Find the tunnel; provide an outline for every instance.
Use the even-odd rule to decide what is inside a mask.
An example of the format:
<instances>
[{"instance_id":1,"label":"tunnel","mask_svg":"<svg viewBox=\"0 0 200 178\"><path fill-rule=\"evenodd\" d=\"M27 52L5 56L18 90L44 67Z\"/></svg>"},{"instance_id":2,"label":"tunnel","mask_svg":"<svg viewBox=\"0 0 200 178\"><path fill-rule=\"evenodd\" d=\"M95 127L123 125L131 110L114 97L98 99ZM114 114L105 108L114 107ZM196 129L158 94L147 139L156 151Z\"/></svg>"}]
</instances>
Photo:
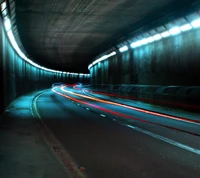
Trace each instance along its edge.
<instances>
[{"instance_id":1,"label":"tunnel","mask_svg":"<svg viewBox=\"0 0 200 178\"><path fill-rule=\"evenodd\" d=\"M200 0L154 0L150 1L140 0L121 0L115 1L99 0L35 0L31 1L23 0L0 0L0 80L1 84L0 97L0 178L37 178L41 177L64 178L72 177L77 178L137 178L174 177L178 178L199 177L200 173L200 33Z\"/></svg>"}]
</instances>

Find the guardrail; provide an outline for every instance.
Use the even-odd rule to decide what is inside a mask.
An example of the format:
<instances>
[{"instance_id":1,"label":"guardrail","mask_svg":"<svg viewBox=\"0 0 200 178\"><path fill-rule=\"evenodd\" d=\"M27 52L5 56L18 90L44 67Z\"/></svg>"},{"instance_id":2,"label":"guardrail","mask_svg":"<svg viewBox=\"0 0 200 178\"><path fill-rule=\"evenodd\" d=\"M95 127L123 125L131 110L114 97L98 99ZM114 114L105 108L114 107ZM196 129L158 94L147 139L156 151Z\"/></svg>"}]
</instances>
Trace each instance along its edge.
<instances>
[{"instance_id":1,"label":"guardrail","mask_svg":"<svg viewBox=\"0 0 200 178\"><path fill-rule=\"evenodd\" d=\"M105 84L101 85L91 85L90 88L95 92L105 92L105 94L112 94L112 96L114 96L122 98L126 98L134 100L137 100L150 103L172 107L179 108L192 111L199 111L200 113L200 86L172 86L150 85L118 85L108 85Z\"/></svg>"}]
</instances>

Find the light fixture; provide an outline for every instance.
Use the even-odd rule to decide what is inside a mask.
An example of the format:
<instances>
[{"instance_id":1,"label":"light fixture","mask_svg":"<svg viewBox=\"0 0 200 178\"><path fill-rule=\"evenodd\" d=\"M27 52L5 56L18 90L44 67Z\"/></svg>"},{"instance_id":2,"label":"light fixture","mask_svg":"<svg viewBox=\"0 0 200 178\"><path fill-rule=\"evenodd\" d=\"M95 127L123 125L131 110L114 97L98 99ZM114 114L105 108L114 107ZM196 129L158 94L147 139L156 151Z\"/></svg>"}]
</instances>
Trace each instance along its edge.
<instances>
[{"instance_id":1,"label":"light fixture","mask_svg":"<svg viewBox=\"0 0 200 178\"><path fill-rule=\"evenodd\" d=\"M187 31L193 28L192 27L190 24L184 24L186 25L182 25L180 28L181 31Z\"/></svg>"},{"instance_id":2,"label":"light fixture","mask_svg":"<svg viewBox=\"0 0 200 178\"><path fill-rule=\"evenodd\" d=\"M141 42L143 45L148 44L148 40L145 38L144 37L141 41Z\"/></svg>"},{"instance_id":3,"label":"light fixture","mask_svg":"<svg viewBox=\"0 0 200 178\"><path fill-rule=\"evenodd\" d=\"M151 30L147 32L128 40L128 42L134 40L130 45L128 48L128 46L124 46L120 48L119 49L120 52L123 52L128 50L130 46L132 48L136 48L146 44L151 43L155 41L157 41L163 38L169 37L169 36L173 35L173 36L181 33L182 32L190 30L194 28L200 28L200 20L199 15L196 11L195 15L193 14L189 16L184 17L172 22L159 27ZM174 24L181 25L173 27ZM91 65L89 65L88 68L91 68ZM110 57L108 54L107 57ZM196 18L196 20L192 20ZM190 23L187 22L190 21ZM151 35L153 36L148 36ZM174 28L171 28L172 27ZM137 40L138 39L140 40ZM93 64L94 66L94 63Z\"/></svg>"},{"instance_id":4,"label":"light fixture","mask_svg":"<svg viewBox=\"0 0 200 178\"><path fill-rule=\"evenodd\" d=\"M129 45L133 48L136 48L137 46L137 42L134 42Z\"/></svg>"},{"instance_id":5,"label":"light fixture","mask_svg":"<svg viewBox=\"0 0 200 178\"><path fill-rule=\"evenodd\" d=\"M147 39L148 43L154 42L155 41L153 37L148 37Z\"/></svg>"},{"instance_id":6,"label":"light fixture","mask_svg":"<svg viewBox=\"0 0 200 178\"><path fill-rule=\"evenodd\" d=\"M1 5L1 11L3 11L6 7L6 2L3 2Z\"/></svg>"},{"instance_id":7,"label":"light fixture","mask_svg":"<svg viewBox=\"0 0 200 178\"><path fill-rule=\"evenodd\" d=\"M116 52L114 51L112 52L111 53L106 56L109 57L116 55Z\"/></svg>"},{"instance_id":8,"label":"light fixture","mask_svg":"<svg viewBox=\"0 0 200 178\"><path fill-rule=\"evenodd\" d=\"M142 41L140 40L139 40L136 42L138 47L142 45L143 45Z\"/></svg>"},{"instance_id":9,"label":"light fixture","mask_svg":"<svg viewBox=\"0 0 200 178\"><path fill-rule=\"evenodd\" d=\"M175 35L181 33L181 31L179 27L173 27L175 28L171 28L169 31L169 32L171 35Z\"/></svg>"},{"instance_id":10,"label":"light fixture","mask_svg":"<svg viewBox=\"0 0 200 178\"><path fill-rule=\"evenodd\" d=\"M8 14L7 9L4 9L2 12L2 13L4 17Z\"/></svg>"},{"instance_id":11,"label":"light fixture","mask_svg":"<svg viewBox=\"0 0 200 178\"><path fill-rule=\"evenodd\" d=\"M5 17L4 25L7 32L8 31L11 29L11 23L9 18L7 17Z\"/></svg>"},{"instance_id":12,"label":"light fixture","mask_svg":"<svg viewBox=\"0 0 200 178\"><path fill-rule=\"evenodd\" d=\"M161 36L165 38L166 37L170 36L170 33L167 31L164 32L163 33L162 31Z\"/></svg>"},{"instance_id":13,"label":"light fixture","mask_svg":"<svg viewBox=\"0 0 200 178\"><path fill-rule=\"evenodd\" d=\"M7 35L9 39L12 46L18 55L27 62L31 65L40 69L51 72L57 73L61 73L66 74L66 72L59 71L51 69L49 69L45 67L39 65L35 63L31 60L25 56L25 55L21 50L18 45L13 34L11 27L11 23L9 18L7 17L9 16L5 16L4 18L4 22L5 30L7 31ZM75 75L78 75L76 72Z\"/></svg>"},{"instance_id":14,"label":"light fixture","mask_svg":"<svg viewBox=\"0 0 200 178\"><path fill-rule=\"evenodd\" d=\"M200 19L197 19L191 22L192 27L196 28L200 27Z\"/></svg>"},{"instance_id":15,"label":"light fixture","mask_svg":"<svg viewBox=\"0 0 200 178\"><path fill-rule=\"evenodd\" d=\"M126 46L124 46L120 48L119 51L122 52L123 52L128 50L128 47Z\"/></svg>"},{"instance_id":16,"label":"light fixture","mask_svg":"<svg viewBox=\"0 0 200 178\"><path fill-rule=\"evenodd\" d=\"M153 36L154 40L158 41L159 40L163 37L159 34L157 34Z\"/></svg>"},{"instance_id":17,"label":"light fixture","mask_svg":"<svg viewBox=\"0 0 200 178\"><path fill-rule=\"evenodd\" d=\"M105 55L98 59L92 62L88 67L89 70L93 65L94 65L112 56L116 55L116 52L114 51L110 53L106 55Z\"/></svg>"},{"instance_id":18,"label":"light fixture","mask_svg":"<svg viewBox=\"0 0 200 178\"><path fill-rule=\"evenodd\" d=\"M88 67L89 70L93 65L94 64L90 64Z\"/></svg>"}]
</instances>

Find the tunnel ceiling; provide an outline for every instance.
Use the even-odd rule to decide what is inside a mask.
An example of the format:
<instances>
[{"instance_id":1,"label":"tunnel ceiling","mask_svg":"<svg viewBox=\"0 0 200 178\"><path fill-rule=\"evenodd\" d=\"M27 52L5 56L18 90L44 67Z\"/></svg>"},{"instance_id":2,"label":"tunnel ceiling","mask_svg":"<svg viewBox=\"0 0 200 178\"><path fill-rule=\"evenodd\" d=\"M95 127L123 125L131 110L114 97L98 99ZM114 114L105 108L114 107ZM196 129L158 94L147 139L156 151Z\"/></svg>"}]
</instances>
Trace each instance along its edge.
<instances>
[{"instance_id":1,"label":"tunnel ceiling","mask_svg":"<svg viewBox=\"0 0 200 178\"><path fill-rule=\"evenodd\" d=\"M183 5L187 6L187 3L191 3L191 1L185 0L180 1L174 0L153 0L149 1L145 0L30 0L16 0L16 18L19 34L24 47L33 60L40 64L51 68L68 71L79 72L88 72L87 67L89 62L97 55L107 49L111 45L116 44L117 39L121 38L133 30L140 27L153 20L166 16L167 14Z\"/></svg>"}]
</instances>

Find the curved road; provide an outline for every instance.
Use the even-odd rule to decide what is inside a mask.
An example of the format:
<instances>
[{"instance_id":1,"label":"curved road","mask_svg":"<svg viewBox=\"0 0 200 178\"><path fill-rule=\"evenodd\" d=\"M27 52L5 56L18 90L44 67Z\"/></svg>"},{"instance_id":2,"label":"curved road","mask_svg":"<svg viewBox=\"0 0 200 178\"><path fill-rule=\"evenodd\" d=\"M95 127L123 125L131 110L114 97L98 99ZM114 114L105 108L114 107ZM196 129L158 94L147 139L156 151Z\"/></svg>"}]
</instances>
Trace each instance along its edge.
<instances>
[{"instance_id":1,"label":"curved road","mask_svg":"<svg viewBox=\"0 0 200 178\"><path fill-rule=\"evenodd\" d=\"M84 171L88 177L95 178L119 178L148 177L153 178L158 177L167 178L172 177L191 178L200 177L200 124L192 120L179 120L179 118L172 118L149 113L136 110L125 105L121 105L107 101L103 101L98 98L92 97L84 93L81 89L70 86L57 87L50 90L39 97L36 102L38 112L43 121L70 154L76 162L78 166L85 167Z\"/></svg>"}]
</instances>

